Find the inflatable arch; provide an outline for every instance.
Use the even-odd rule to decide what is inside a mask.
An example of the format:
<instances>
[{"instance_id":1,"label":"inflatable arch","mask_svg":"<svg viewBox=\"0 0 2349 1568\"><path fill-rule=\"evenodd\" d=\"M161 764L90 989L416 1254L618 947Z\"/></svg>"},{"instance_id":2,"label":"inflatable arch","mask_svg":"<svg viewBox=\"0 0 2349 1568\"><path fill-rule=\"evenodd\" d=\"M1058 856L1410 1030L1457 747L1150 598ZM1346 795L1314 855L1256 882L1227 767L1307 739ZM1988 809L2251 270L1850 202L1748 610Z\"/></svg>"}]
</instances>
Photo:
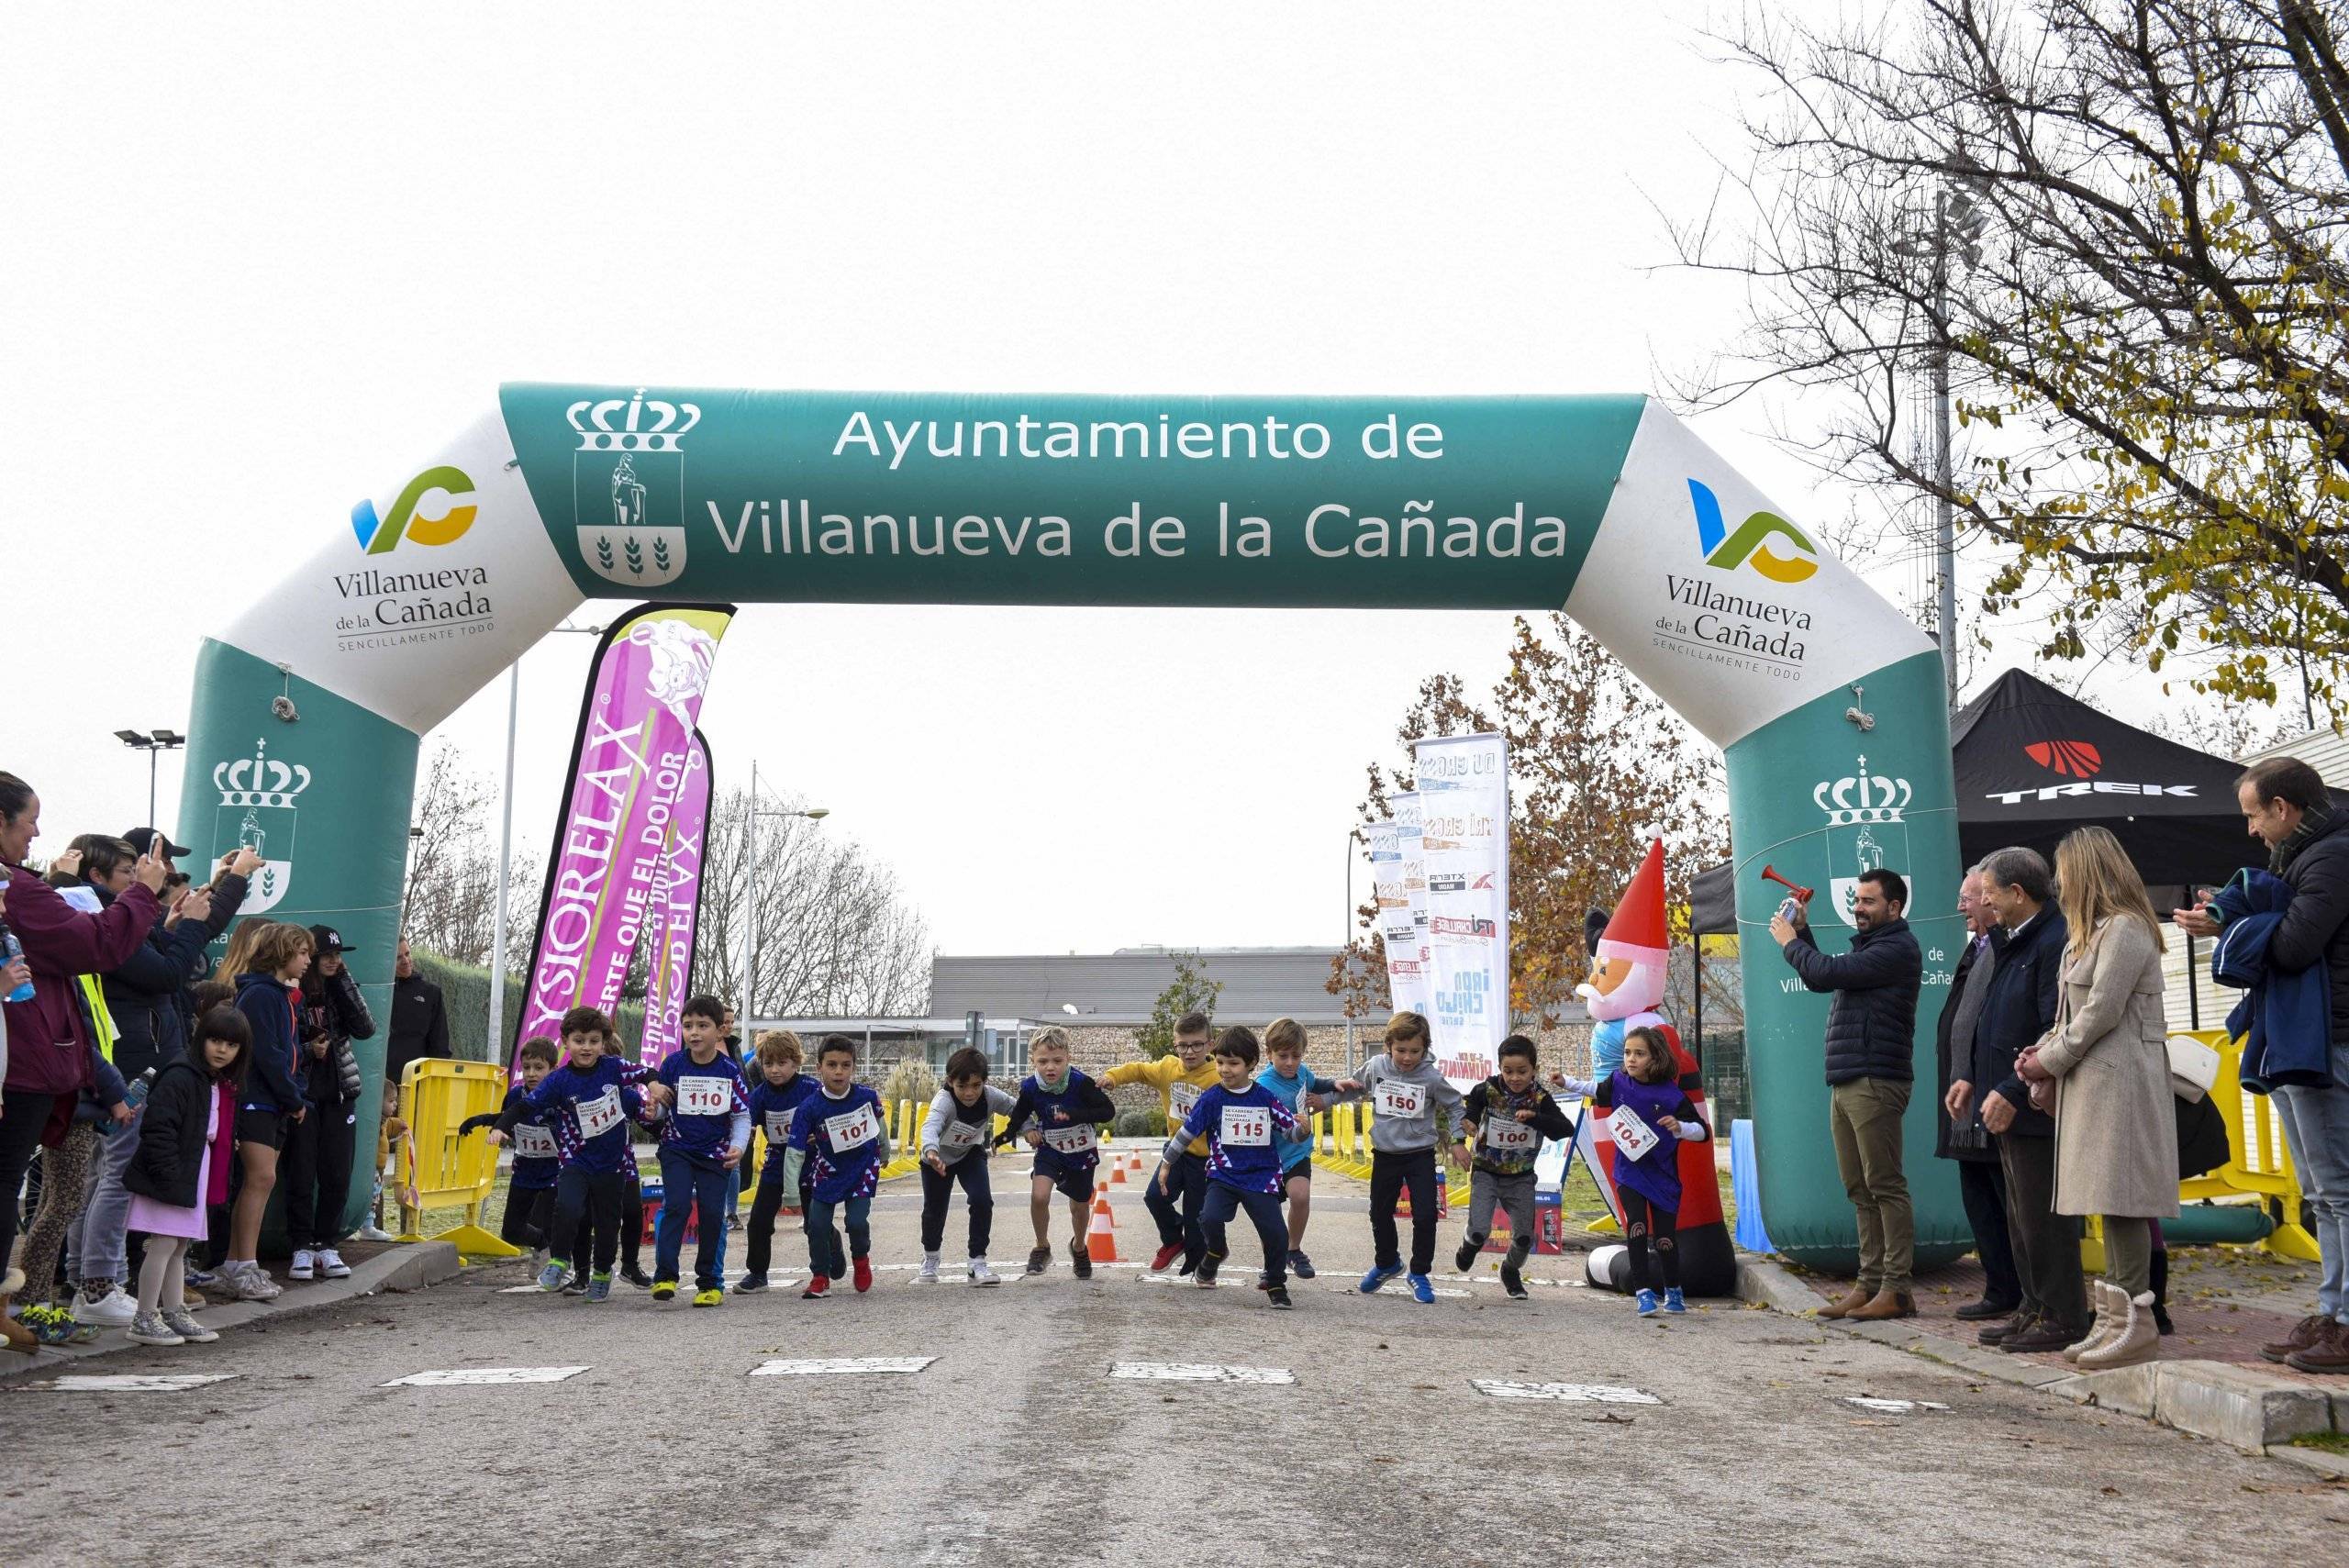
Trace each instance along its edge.
<instances>
[{"instance_id":1,"label":"inflatable arch","mask_svg":"<svg viewBox=\"0 0 2349 1568\"><path fill-rule=\"evenodd\" d=\"M1822 891L1814 922L1835 949L1843 898L1861 870L1882 863L1909 873L1929 982L1919 1026L1920 1079L1931 1083L1931 1025L1962 939L1952 908L1958 854L1942 670L1932 641L1652 401L1641 396L1436 398L1036 396L514 384L447 450L404 470L321 535L317 553L204 645L197 663L179 838L210 856L242 840L271 861L247 908L343 929L363 984L388 984L419 738L593 595L671 600L1238 606L1564 608L1727 754L1741 925L1754 943L1742 982L1765 1220L1778 1247L1821 1266L1852 1257L1854 1228L1833 1163L1819 1059L1826 999L1804 993L1767 945L1765 862ZM1932 1159L1933 1095L1911 1098L1908 1142L1920 1252L1946 1257L1968 1240L1953 1179ZM372 1042L362 1130L375 1126L381 1040Z\"/></svg>"}]
</instances>

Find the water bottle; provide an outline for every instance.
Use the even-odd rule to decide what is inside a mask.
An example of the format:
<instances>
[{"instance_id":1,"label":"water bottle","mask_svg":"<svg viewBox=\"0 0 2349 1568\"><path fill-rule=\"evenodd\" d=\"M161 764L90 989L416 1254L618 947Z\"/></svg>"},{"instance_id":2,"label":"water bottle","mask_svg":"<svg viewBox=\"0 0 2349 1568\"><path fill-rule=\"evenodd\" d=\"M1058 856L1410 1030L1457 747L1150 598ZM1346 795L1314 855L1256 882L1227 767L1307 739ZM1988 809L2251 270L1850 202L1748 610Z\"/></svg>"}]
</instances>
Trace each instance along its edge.
<instances>
[{"instance_id":1,"label":"water bottle","mask_svg":"<svg viewBox=\"0 0 2349 1568\"><path fill-rule=\"evenodd\" d=\"M0 958L8 961L20 960L23 956L21 946L14 933L4 926L0 926ZM5 1002L15 1004L28 1002L33 998L35 989L28 979L6 996Z\"/></svg>"},{"instance_id":2,"label":"water bottle","mask_svg":"<svg viewBox=\"0 0 2349 1568\"><path fill-rule=\"evenodd\" d=\"M134 1113L141 1107L149 1095L156 1070L150 1067L145 1071L128 1085L126 1094L126 1102Z\"/></svg>"}]
</instances>

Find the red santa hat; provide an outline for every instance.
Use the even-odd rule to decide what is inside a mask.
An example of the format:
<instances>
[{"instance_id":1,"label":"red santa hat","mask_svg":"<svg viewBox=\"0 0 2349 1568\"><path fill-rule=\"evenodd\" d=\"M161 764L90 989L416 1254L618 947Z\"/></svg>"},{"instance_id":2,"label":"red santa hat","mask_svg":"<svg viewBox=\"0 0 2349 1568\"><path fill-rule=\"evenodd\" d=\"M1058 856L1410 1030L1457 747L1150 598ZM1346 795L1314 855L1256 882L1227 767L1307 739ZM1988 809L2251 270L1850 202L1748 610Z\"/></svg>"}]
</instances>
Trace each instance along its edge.
<instances>
[{"instance_id":1,"label":"red santa hat","mask_svg":"<svg viewBox=\"0 0 2349 1568\"><path fill-rule=\"evenodd\" d=\"M1601 960L1620 959L1637 964L1663 965L1667 962L1668 951L1662 844L1660 839L1653 840L1642 863L1597 945L1597 954Z\"/></svg>"}]
</instances>

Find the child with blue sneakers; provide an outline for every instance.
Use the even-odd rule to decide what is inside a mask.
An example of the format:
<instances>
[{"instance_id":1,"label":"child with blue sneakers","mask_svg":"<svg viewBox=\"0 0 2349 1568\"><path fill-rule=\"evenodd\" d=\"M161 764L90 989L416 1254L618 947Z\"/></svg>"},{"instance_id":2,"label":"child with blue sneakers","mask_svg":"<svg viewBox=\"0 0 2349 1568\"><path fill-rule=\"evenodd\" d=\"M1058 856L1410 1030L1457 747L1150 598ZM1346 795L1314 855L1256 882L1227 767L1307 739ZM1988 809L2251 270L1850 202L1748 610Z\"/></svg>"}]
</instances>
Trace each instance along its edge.
<instances>
[{"instance_id":1,"label":"child with blue sneakers","mask_svg":"<svg viewBox=\"0 0 2349 1568\"><path fill-rule=\"evenodd\" d=\"M509 1131L514 1152L500 1233L504 1241L535 1253L547 1245L560 1164L555 1136L547 1112L529 1110L527 1100L559 1062L555 1041L543 1036L525 1040L518 1052L518 1082L510 1085L499 1110L468 1118L458 1126L459 1136L494 1127L506 1110L519 1107L522 1113Z\"/></svg>"},{"instance_id":2,"label":"child with blue sneakers","mask_svg":"<svg viewBox=\"0 0 2349 1568\"><path fill-rule=\"evenodd\" d=\"M715 1307L723 1303L723 1251L729 1208L729 1177L748 1148L751 1126L748 1094L739 1069L723 1052L723 1003L703 995L687 1000L681 1012L682 1047L657 1068L659 1081L669 1092L658 1157L662 1179L662 1199L656 1224L652 1299L665 1302L676 1295L684 1235L689 1207L696 1229L695 1307Z\"/></svg>"},{"instance_id":3,"label":"child with blue sneakers","mask_svg":"<svg viewBox=\"0 0 2349 1568\"><path fill-rule=\"evenodd\" d=\"M855 1290L868 1292L873 1283L869 1214L881 1167L889 1161L891 1148L881 1101L873 1088L853 1083L856 1046L846 1036L833 1035L824 1039L818 1051L818 1091L805 1100L795 1114L787 1140L784 1185L796 1188L803 1166L811 1173L805 1218L813 1275L801 1298L828 1299L831 1284L852 1266ZM850 1250L844 1255L832 1215L843 1208Z\"/></svg>"},{"instance_id":4,"label":"child with blue sneakers","mask_svg":"<svg viewBox=\"0 0 2349 1568\"><path fill-rule=\"evenodd\" d=\"M1527 1036L1513 1033L1497 1047L1497 1074L1471 1088L1464 1102L1462 1140L1454 1162L1472 1162L1470 1219L1454 1261L1458 1271L1469 1271L1490 1234L1492 1215L1497 1206L1507 1216L1511 1229L1510 1245L1498 1272L1507 1295L1520 1301L1531 1297L1520 1273L1535 1240L1535 1163L1544 1140L1570 1137L1574 1127L1538 1079L1536 1046ZM1578 1096L1588 1094L1588 1085L1570 1081L1566 1086Z\"/></svg>"},{"instance_id":5,"label":"child with blue sneakers","mask_svg":"<svg viewBox=\"0 0 2349 1568\"><path fill-rule=\"evenodd\" d=\"M590 1264L587 1301L599 1304L610 1298L612 1267L618 1250L622 1173L630 1121L643 1117L643 1098L623 1081L621 1061L605 1052L604 1039L611 1025L600 1009L575 1006L565 1014L561 1027L567 1060L502 1112L488 1136L493 1146L507 1142L527 1114L550 1113L560 1164L550 1249L573 1253L584 1217L592 1232L593 1256L578 1260ZM538 1281L542 1291L560 1292L573 1278L573 1257L551 1255Z\"/></svg>"},{"instance_id":6,"label":"child with blue sneakers","mask_svg":"<svg viewBox=\"0 0 2349 1568\"><path fill-rule=\"evenodd\" d=\"M1679 1083L1672 1050L1660 1030L1642 1025L1626 1032L1623 1066L1599 1085L1593 1104L1597 1113L1611 1119L1617 1154L1612 1171L1637 1287L1637 1311L1642 1318L1658 1313L1658 1283L1663 1288L1662 1311L1674 1314L1685 1313L1675 1234L1682 1190L1677 1170L1677 1142L1709 1140L1709 1129Z\"/></svg>"},{"instance_id":7,"label":"child with blue sneakers","mask_svg":"<svg viewBox=\"0 0 2349 1568\"><path fill-rule=\"evenodd\" d=\"M1284 1147L1293 1140L1299 1123L1279 1094L1252 1079L1260 1048L1253 1032L1237 1026L1223 1030L1213 1050L1219 1082L1201 1093L1183 1124L1169 1139L1166 1158L1155 1178L1164 1192L1175 1157L1196 1139L1207 1140L1208 1194L1200 1216L1206 1248L1194 1275L1198 1287L1212 1287L1228 1248L1227 1225L1235 1213L1244 1208L1259 1235L1265 1263L1258 1282L1273 1308L1288 1309L1293 1304L1285 1284L1290 1239L1282 1214Z\"/></svg>"},{"instance_id":8,"label":"child with blue sneakers","mask_svg":"<svg viewBox=\"0 0 2349 1568\"><path fill-rule=\"evenodd\" d=\"M1315 1278L1315 1269L1301 1245L1310 1212L1313 1140L1308 1116L1322 1108L1336 1087L1336 1081L1320 1077L1301 1062L1308 1041L1304 1028L1291 1018L1280 1018L1267 1025L1262 1040L1267 1064L1254 1079L1279 1098L1299 1123L1293 1136L1285 1136L1281 1143L1282 1179L1287 1200L1288 1271L1303 1281Z\"/></svg>"},{"instance_id":9,"label":"child with blue sneakers","mask_svg":"<svg viewBox=\"0 0 2349 1568\"><path fill-rule=\"evenodd\" d=\"M1070 1202L1072 1266L1077 1279L1090 1279L1092 1271L1086 1238L1089 1209L1098 1162L1097 1126L1114 1119L1116 1107L1098 1083L1070 1066L1070 1044L1064 1029L1050 1025L1030 1038L1030 1059L1033 1071L1022 1082L998 1146L1019 1136L1033 1150L1030 1208L1035 1240L1025 1268L1028 1275L1042 1274L1052 1260L1047 1233L1052 1197L1056 1190Z\"/></svg>"},{"instance_id":10,"label":"child with blue sneakers","mask_svg":"<svg viewBox=\"0 0 2349 1568\"><path fill-rule=\"evenodd\" d=\"M1369 1059L1353 1077L1338 1082L1338 1100L1367 1100L1373 1108L1370 1210L1376 1260L1358 1285L1363 1294L1373 1294L1404 1271L1394 1211L1398 1195L1408 1189L1412 1206L1412 1243L1408 1280L1415 1300L1431 1306L1435 1298L1431 1279L1437 1229L1437 1150L1442 1132L1464 1101L1460 1091L1444 1079L1429 1057L1432 1033L1423 1015L1408 1011L1393 1014L1386 1031L1386 1051Z\"/></svg>"},{"instance_id":11,"label":"child with blue sneakers","mask_svg":"<svg viewBox=\"0 0 2349 1568\"><path fill-rule=\"evenodd\" d=\"M795 1187L785 1189L786 1147L792 1121L801 1105L818 1091L815 1075L802 1071L805 1051L797 1035L785 1029L761 1031L755 1044L756 1080L750 1090L750 1109L753 1126L764 1135L766 1153L759 1168L759 1180L747 1228L745 1274L735 1283L738 1293L767 1290L774 1233L778 1214L787 1206L804 1214L807 1196L807 1170L803 1164Z\"/></svg>"}]
</instances>

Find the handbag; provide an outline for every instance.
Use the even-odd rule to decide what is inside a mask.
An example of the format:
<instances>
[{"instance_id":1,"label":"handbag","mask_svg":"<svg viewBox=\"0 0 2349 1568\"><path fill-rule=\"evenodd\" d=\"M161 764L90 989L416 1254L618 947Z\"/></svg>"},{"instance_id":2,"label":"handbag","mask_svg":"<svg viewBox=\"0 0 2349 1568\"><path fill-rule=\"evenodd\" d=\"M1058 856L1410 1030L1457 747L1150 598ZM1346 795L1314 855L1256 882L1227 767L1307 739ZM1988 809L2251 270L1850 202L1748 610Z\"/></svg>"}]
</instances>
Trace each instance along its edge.
<instances>
[{"instance_id":1,"label":"handbag","mask_svg":"<svg viewBox=\"0 0 2349 1568\"><path fill-rule=\"evenodd\" d=\"M2191 1102L2205 1099L2216 1082L2221 1061L2218 1051L2190 1035L2174 1032L2166 1037L2165 1045L2174 1094Z\"/></svg>"}]
</instances>

